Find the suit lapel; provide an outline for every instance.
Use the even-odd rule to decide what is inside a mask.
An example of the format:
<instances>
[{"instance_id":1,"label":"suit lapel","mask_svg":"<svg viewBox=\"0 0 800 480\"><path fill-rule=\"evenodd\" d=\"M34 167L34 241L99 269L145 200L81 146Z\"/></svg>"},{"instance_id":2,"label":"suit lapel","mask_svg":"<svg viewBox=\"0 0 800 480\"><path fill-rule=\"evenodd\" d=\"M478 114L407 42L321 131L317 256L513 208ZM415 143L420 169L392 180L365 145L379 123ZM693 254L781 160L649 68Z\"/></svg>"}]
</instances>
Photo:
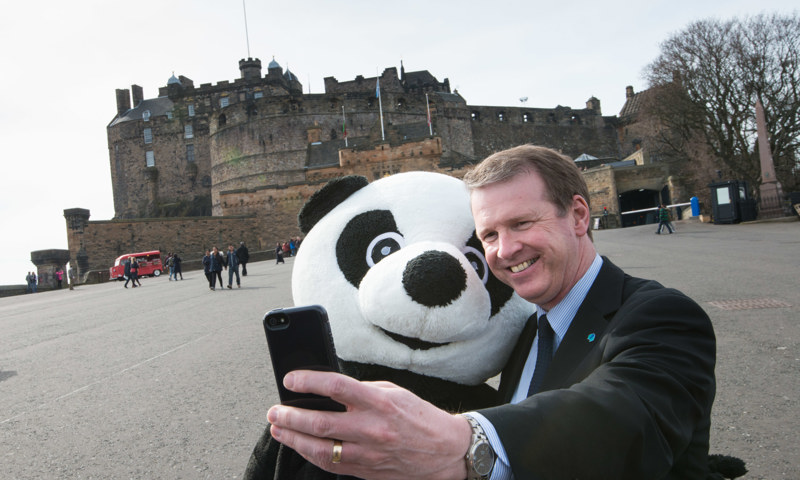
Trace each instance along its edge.
<instances>
[{"instance_id":1,"label":"suit lapel","mask_svg":"<svg viewBox=\"0 0 800 480\"><path fill-rule=\"evenodd\" d=\"M519 382L525 362L529 354L530 349L537 332L537 314L533 313L529 318L503 370L498 391L502 403L509 403Z\"/></svg>"}]
</instances>

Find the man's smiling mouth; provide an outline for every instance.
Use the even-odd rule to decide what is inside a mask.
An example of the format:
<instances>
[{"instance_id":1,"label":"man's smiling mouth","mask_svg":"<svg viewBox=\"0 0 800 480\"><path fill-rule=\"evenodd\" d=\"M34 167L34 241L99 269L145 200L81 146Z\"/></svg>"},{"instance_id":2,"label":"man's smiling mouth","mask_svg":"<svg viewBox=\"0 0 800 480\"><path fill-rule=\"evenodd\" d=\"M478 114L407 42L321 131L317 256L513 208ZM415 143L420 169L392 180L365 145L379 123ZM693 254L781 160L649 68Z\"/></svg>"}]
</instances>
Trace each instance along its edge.
<instances>
[{"instance_id":1,"label":"man's smiling mouth","mask_svg":"<svg viewBox=\"0 0 800 480\"><path fill-rule=\"evenodd\" d=\"M539 259L533 258L535 259L529 259L524 262L514 266L511 266L510 269L513 273L518 273L526 269L535 263Z\"/></svg>"}]
</instances>

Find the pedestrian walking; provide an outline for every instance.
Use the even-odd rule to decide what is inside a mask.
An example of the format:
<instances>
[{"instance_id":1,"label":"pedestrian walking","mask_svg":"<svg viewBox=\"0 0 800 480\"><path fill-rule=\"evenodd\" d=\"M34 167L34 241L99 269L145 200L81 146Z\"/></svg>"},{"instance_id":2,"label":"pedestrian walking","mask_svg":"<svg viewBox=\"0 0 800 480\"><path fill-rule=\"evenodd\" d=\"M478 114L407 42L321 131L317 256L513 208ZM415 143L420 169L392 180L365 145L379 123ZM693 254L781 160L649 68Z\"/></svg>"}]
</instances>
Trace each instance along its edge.
<instances>
[{"instance_id":1,"label":"pedestrian walking","mask_svg":"<svg viewBox=\"0 0 800 480\"><path fill-rule=\"evenodd\" d=\"M218 279L220 287L224 286L223 285L223 281L221 276L221 272L224 264L224 260L217 247L213 246L210 258L210 269L211 275L210 288L213 292L216 287L216 282Z\"/></svg>"},{"instance_id":2,"label":"pedestrian walking","mask_svg":"<svg viewBox=\"0 0 800 480\"><path fill-rule=\"evenodd\" d=\"M178 278L178 275L180 275L180 279L183 280L182 273L182 268L181 266L182 260L178 254L174 253L173 257L174 271L174 278L177 282Z\"/></svg>"},{"instance_id":3,"label":"pedestrian walking","mask_svg":"<svg viewBox=\"0 0 800 480\"><path fill-rule=\"evenodd\" d=\"M174 268L174 262L173 253L169 252L165 261L169 271L169 281L172 281L175 273Z\"/></svg>"},{"instance_id":4,"label":"pedestrian walking","mask_svg":"<svg viewBox=\"0 0 800 480\"><path fill-rule=\"evenodd\" d=\"M226 258L225 265L228 271L228 281L227 288L232 290L232 285L233 275L235 274L236 278L237 288L241 288L241 285L239 273L239 259L237 254L234 248L233 244L229 244L227 253Z\"/></svg>"},{"instance_id":5,"label":"pedestrian walking","mask_svg":"<svg viewBox=\"0 0 800 480\"><path fill-rule=\"evenodd\" d=\"M246 265L249 260L249 252L246 246L244 241L241 241L239 247L236 251L240 264L242 268L241 273L242 276L247 276L247 270Z\"/></svg>"},{"instance_id":6,"label":"pedestrian walking","mask_svg":"<svg viewBox=\"0 0 800 480\"><path fill-rule=\"evenodd\" d=\"M673 233L673 229L670 222L670 212L663 204L659 204L658 211L659 224L656 234L661 234L662 229L665 225L669 231L669 235Z\"/></svg>"},{"instance_id":7,"label":"pedestrian walking","mask_svg":"<svg viewBox=\"0 0 800 480\"><path fill-rule=\"evenodd\" d=\"M281 243L277 241L276 254L276 265L280 263L285 263L283 256L283 248Z\"/></svg>"},{"instance_id":8,"label":"pedestrian walking","mask_svg":"<svg viewBox=\"0 0 800 480\"><path fill-rule=\"evenodd\" d=\"M211 269L211 255L210 250L206 250L202 260L203 267L204 273L208 282L210 290L213 290L212 276Z\"/></svg>"}]
</instances>

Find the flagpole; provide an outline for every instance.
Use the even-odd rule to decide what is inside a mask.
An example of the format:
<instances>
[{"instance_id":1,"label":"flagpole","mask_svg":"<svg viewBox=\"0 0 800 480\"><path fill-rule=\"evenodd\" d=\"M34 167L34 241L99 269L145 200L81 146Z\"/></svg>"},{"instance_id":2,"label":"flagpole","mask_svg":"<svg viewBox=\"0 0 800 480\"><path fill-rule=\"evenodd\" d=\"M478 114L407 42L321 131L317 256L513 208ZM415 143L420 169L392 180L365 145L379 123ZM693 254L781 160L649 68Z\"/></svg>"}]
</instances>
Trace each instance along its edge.
<instances>
[{"instance_id":1,"label":"flagpole","mask_svg":"<svg viewBox=\"0 0 800 480\"><path fill-rule=\"evenodd\" d=\"M377 76L377 70L376 73L376 95L379 101L380 120L382 137L382 141L385 141L385 135L383 121L382 106L382 102L380 92L379 80L379 76Z\"/></svg>"},{"instance_id":2,"label":"flagpole","mask_svg":"<svg viewBox=\"0 0 800 480\"><path fill-rule=\"evenodd\" d=\"M428 93L426 93L426 99L427 117L429 129L430 136L432 136L432 126L430 110L428 98Z\"/></svg>"},{"instance_id":3,"label":"flagpole","mask_svg":"<svg viewBox=\"0 0 800 480\"><path fill-rule=\"evenodd\" d=\"M247 50L248 58L252 57L251 56L250 53L249 36L247 22L246 9L245 0L243 0L243 5L244 19L246 34Z\"/></svg>"},{"instance_id":4,"label":"flagpole","mask_svg":"<svg viewBox=\"0 0 800 480\"><path fill-rule=\"evenodd\" d=\"M347 133L346 129L346 125L345 108L343 104L342 108L343 116L343 134L345 142L345 146L348 147Z\"/></svg>"}]
</instances>

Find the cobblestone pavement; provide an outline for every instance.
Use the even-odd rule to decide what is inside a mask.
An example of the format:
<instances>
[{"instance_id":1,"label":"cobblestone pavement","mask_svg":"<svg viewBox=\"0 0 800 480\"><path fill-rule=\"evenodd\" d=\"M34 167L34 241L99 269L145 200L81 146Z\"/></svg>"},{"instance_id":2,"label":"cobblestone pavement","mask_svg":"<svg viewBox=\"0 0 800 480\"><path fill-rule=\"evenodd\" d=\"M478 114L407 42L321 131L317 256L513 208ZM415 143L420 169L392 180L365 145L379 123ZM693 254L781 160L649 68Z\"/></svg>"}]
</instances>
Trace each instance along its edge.
<instances>
[{"instance_id":1,"label":"cobblestone pavement","mask_svg":"<svg viewBox=\"0 0 800 480\"><path fill-rule=\"evenodd\" d=\"M0 461L3 479L189 478L194 479L241 478L250 452L263 429L266 409L277 400L260 319L268 309L291 305L290 282L293 258L280 266L268 261L250 264L240 289L209 291L202 272L186 272L183 281L168 281L166 277L142 279L142 288L124 289L120 282L0 299ZM654 235L655 225L594 232L598 250L631 274L655 279L686 292L700 303L713 320L718 338L718 390L712 429L712 453L732 454L747 461L750 472L745 479L800 479L800 457L796 443L800 422L797 412L800 381L800 291L797 287L800 246L800 222L753 223L740 225L715 225L678 221L676 235Z\"/></svg>"}]
</instances>

